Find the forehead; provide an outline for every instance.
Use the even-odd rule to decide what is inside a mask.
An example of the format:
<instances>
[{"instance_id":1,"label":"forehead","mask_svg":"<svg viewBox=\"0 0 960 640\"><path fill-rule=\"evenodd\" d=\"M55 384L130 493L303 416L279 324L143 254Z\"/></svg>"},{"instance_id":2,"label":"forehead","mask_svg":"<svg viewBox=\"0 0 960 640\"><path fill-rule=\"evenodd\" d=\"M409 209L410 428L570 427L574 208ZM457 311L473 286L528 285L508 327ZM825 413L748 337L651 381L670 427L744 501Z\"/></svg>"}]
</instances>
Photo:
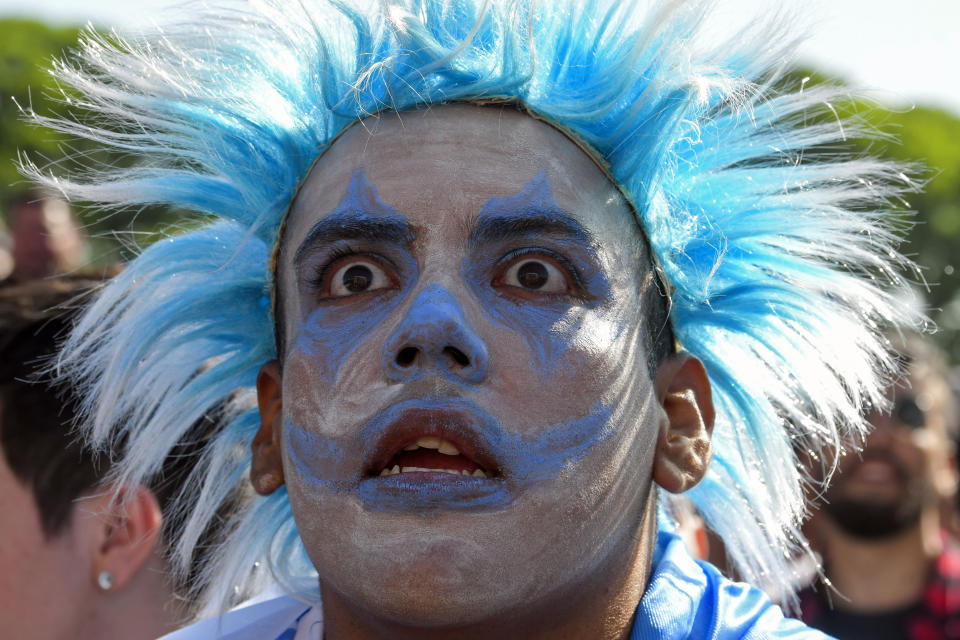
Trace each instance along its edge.
<instances>
[{"instance_id":1,"label":"forehead","mask_svg":"<svg viewBox=\"0 0 960 640\"><path fill-rule=\"evenodd\" d=\"M582 221L598 237L611 232L622 238L625 226L639 232L624 198L589 156L556 128L509 107L484 107L469 105L449 105L416 112L385 114L359 122L345 132L318 161L304 183L291 211L283 241L291 243L303 238L312 224L338 207L358 170L363 170L367 183L376 189L377 197L418 226L473 219L491 198L519 194L539 176L545 176L553 199L565 210Z\"/></svg>"}]
</instances>

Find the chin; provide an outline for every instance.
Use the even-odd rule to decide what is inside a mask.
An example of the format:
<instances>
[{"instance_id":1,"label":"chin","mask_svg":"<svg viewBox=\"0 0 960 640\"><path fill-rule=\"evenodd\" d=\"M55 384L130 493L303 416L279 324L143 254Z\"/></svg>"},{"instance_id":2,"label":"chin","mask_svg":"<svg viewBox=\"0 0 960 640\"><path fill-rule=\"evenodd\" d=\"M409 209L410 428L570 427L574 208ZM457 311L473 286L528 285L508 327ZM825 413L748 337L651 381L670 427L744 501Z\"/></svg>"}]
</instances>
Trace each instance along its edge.
<instances>
[{"instance_id":1,"label":"chin","mask_svg":"<svg viewBox=\"0 0 960 640\"><path fill-rule=\"evenodd\" d=\"M466 514L459 512L429 516L374 512L359 507L338 509L340 516L353 512L348 526L301 530L306 548L320 576L321 590L326 605L331 593L343 606L381 624L429 629L458 628L518 617L517 604L521 602L526 612L550 602L555 585L577 582L570 569L579 566L582 546L567 549L545 530L533 535L530 520L516 520L511 513ZM557 574L559 566L567 569ZM549 537L553 544L544 544Z\"/></svg>"},{"instance_id":2,"label":"chin","mask_svg":"<svg viewBox=\"0 0 960 640\"><path fill-rule=\"evenodd\" d=\"M391 552L391 544L368 556L369 566L364 569L364 578L359 580L356 572L352 572L346 585L330 584L352 606L365 610L370 618L394 625L437 629L462 627L496 618L508 611L523 597L523 576L512 574L506 566L478 558L476 548L471 549L462 541L433 539L414 549L407 548L400 557ZM322 588L325 597L328 590Z\"/></svg>"}]
</instances>

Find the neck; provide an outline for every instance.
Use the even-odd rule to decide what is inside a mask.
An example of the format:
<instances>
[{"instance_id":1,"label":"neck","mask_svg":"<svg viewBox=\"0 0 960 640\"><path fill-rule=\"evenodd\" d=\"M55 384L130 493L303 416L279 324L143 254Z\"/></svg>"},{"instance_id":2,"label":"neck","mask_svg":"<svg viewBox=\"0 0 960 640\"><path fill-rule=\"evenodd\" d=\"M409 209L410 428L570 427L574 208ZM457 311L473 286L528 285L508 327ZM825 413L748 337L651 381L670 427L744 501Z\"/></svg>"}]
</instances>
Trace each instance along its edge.
<instances>
[{"instance_id":1,"label":"neck","mask_svg":"<svg viewBox=\"0 0 960 640\"><path fill-rule=\"evenodd\" d=\"M84 633L79 633L72 637L83 638L123 638L127 640L150 640L175 630L186 622L187 614L181 603L177 601L169 582L167 570L162 560L155 554L124 587L107 592L95 592Z\"/></svg>"},{"instance_id":2,"label":"neck","mask_svg":"<svg viewBox=\"0 0 960 640\"><path fill-rule=\"evenodd\" d=\"M828 517L824 517L819 537L824 555L826 574L840 595L834 599L834 606L842 610L866 613L888 611L912 605L921 598L933 562L942 549L938 514L935 509L926 509L916 524L893 536L878 540L869 540L851 536L838 528Z\"/></svg>"},{"instance_id":3,"label":"neck","mask_svg":"<svg viewBox=\"0 0 960 640\"><path fill-rule=\"evenodd\" d=\"M332 590L322 589L325 640L378 640L386 638L401 640L444 640L448 639L467 640L495 638L506 640L571 640L588 637L598 640L624 640L629 637L636 609L646 587L651 569L656 533L654 513L656 500L651 498L648 503L643 525L625 550L599 566L590 578L564 589L548 602L505 613L501 618L467 626L454 625L434 628L412 627L381 619L353 607Z\"/></svg>"}]
</instances>

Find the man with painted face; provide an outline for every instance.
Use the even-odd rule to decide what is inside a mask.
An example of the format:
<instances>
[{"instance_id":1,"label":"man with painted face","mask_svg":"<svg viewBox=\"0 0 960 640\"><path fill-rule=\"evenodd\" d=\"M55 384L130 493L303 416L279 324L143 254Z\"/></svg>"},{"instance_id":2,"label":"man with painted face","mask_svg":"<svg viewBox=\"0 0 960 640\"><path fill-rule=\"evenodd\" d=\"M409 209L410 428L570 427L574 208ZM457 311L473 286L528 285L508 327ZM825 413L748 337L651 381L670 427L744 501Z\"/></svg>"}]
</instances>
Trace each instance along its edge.
<instances>
[{"instance_id":1,"label":"man with painted face","mask_svg":"<svg viewBox=\"0 0 960 640\"><path fill-rule=\"evenodd\" d=\"M861 432L863 403L883 403L881 376L891 365L876 325L904 319L893 295L904 286L884 210L903 173L884 163L805 153L859 132L853 124L796 126L835 97L830 87L775 93L782 54L769 51L767 31L717 49L697 44L707 16L700 3L406 1L369 4L264 2L165 29L159 38L115 44L89 36L80 66L62 65L57 72L98 110L97 123L51 122L54 126L139 153L146 162L128 171L70 180L25 167L32 176L71 195L109 205L160 202L202 213L204 224L150 246L104 290L79 323L60 359L61 372L89 398L82 426L94 446L116 449L130 478L149 472L187 424L232 390L256 385L259 411L235 411L209 443L177 552L189 558L199 531L247 474L261 498L232 520L229 539L208 564L207 610L227 608L235 589L256 589L275 581L286 594L189 628L179 637L471 638L719 638L818 637L746 585L731 583L684 552L659 491L686 492L744 576L786 586L789 552L805 545L798 529L804 496L793 443L816 449Z\"/></svg>"},{"instance_id":2,"label":"man with painted face","mask_svg":"<svg viewBox=\"0 0 960 640\"><path fill-rule=\"evenodd\" d=\"M902 360L902 376L890 389L892 412L874 412L868 417L874 426L860 456L846 456L839 461L839 469L808 526L813 546L823 555L825 576L831 583L806 590L800 595L803 616L809 623L840 638L950 640L960 638L960 549L943 529L942 506L953 503L957 488L957 471L953 436L957 412L942 355L932 343L912 334L898 344Z\"/></svg>"},{"instance_id":3,"label":"man with painted face","mask_svg":"<svg viewBox=\"0 0 960 640\"><path fill-rule=\"evenodd\" d=\"M309 174L290 211L277 263L283 358L265 365L258 381L262 425L253 445L252 482L266 496L286 483L299 534L314 565L324 568L324 618L332 637L351 637L344 629L368 626L394 638L393 626L462 625L491 637L625 637L647 580L655 541L653 482L670 491L683 491L700 481L709 461L713 411L708 380L700 362L689 356L656 357L651 309L665 304L656 288L645 242L626 201L590 158L556 128L511 108L449 105L427 111L371 118L342 135ZM366 579L354 579L360 566L371 568Z\"/></svg>"}]
</instances>

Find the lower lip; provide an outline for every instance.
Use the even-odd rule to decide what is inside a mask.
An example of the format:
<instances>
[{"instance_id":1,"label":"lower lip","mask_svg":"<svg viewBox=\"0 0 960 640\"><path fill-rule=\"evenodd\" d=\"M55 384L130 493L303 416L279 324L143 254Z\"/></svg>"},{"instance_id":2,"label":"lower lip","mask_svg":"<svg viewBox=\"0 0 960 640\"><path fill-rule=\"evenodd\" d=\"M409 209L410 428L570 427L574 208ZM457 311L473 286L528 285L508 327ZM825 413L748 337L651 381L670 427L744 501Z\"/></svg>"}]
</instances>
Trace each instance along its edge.
<instances>
[{"instance_id":1,"label":"lower lip","mask_svg":"<svg viewBox=\"0 0 960 640\"><path fill-rule=\"evenodd\" d=\"M360 482L359 497L366 507L375 510L404 512L483 511L505 507L511 501L506 484L501 478L485 478L470 476L458 476L442 472L410 472L383 476L370 477Z\"/></svg>"}]
</instances>

